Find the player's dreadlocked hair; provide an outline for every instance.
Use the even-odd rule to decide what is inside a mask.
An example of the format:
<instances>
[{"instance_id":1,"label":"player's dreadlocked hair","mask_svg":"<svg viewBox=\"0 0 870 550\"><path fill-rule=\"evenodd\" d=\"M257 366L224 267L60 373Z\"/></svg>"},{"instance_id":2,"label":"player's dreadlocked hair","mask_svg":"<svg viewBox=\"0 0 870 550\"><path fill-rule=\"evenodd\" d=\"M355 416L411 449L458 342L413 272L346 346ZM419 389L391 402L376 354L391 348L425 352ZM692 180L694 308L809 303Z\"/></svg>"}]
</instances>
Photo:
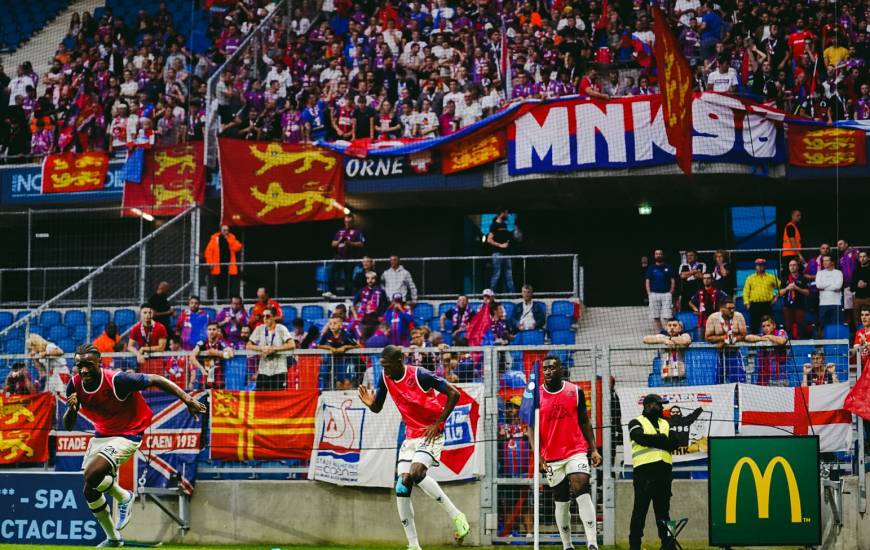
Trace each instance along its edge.
<instances>
[{"instance_id":1,"label":"player's dreadlocked hair","mask_svg":"<svg viewBox=\"0 0 870 550\"><path fill-rule=\"evenodd\" d=\"M101 355L100 350L92 344L88 343L80 345L76 349L75 353L75 357L76 363L83 356L89 354L97 355L98 359Z\"/></svg>"}]
</instances>

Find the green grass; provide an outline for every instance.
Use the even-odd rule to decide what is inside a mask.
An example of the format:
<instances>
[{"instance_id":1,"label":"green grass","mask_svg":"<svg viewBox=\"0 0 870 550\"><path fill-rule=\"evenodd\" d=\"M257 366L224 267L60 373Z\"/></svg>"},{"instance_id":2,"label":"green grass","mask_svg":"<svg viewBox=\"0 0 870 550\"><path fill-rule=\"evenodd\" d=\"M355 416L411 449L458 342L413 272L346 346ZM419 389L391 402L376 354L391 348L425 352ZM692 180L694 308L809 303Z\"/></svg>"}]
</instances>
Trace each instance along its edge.
<instances>
[{"instance_id":1,"label":"green grass","mask_svg":"<svg viewBox=\"0 0 870 550\"><path fill-rule=\"evenodd\" d=\"M357 547L322 547L300 546L263 545L162 545L160 550L271 550L275 549L286 550L356 550ZM86 546L48 546L0 544L0 549L5 550L69 550L94 548ZM513 548L530 548L531 546L526 547L509 545L502 545L494 547L463 547L478 550L505 550ZM403 547L363 547L359 550L403 550ZM425 546L423 550L455 550L460 547L451 546L443 547ZM626 550L628 546L602 546L600 550ZM691 546L683 546L684 550L714 550L707 547L701 546L697 547ZM645 545L644 548L648 550L658 549L657 545ZM546 549L558 550L558 546L542 546Z\"/></svg>"}]
</instances>

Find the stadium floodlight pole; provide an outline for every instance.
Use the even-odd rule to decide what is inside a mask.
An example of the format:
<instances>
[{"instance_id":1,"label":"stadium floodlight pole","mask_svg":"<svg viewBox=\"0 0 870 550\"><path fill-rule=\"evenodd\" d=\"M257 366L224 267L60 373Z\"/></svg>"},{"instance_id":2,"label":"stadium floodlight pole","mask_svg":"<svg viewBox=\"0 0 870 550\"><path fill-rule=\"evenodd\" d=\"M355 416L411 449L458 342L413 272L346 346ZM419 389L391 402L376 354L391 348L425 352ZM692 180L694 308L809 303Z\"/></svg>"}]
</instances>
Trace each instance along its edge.
<instances>
[{"instance_id":1,"label":"stadium floodlight pole","mask_svg":"<svg viewBox=\"0 0 870 550\"><path fill-rule=\"evenodd\" d=\"M533 506L534 510L533 527L533 550L539 550L540 542L540 430L540 410L538 406L534 410L534 424L535 428L533 431L534 460L533 479ZM538 391L537 386L533 391Z\"/></svg>"}]
</instances>

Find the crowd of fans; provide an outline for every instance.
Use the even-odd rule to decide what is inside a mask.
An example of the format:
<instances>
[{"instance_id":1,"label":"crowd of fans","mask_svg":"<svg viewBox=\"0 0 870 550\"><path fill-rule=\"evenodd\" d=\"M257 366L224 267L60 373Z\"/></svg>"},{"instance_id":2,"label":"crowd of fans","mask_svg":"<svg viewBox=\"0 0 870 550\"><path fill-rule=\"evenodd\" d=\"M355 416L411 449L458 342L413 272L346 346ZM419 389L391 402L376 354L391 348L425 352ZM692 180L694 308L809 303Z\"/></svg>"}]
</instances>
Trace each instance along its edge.
<instances>
[{"instance_id":1,"label":"crowd of fans","mask_svg":"<svg viewBox=\"0 0 870 550\"><path fill-rule=\"evenodd\" d=\"M447 135L484 118L513 101L580 94L599 99L659 93L648 1L465 2L388 0L357 2L328 0L319 8L312 2L303 2L288 19L278 14L261 33L257 48L248 48L238 62L224 67L216 93L220 134L234 137L291 142L361 138L388 139ZM212 13L209 34L214 44L207 52L192 54L186 47L186 37L175 33L165 4L154 15L141 11L136 21L124 22L107 8L98 21L88 13L72 15L68 36L55 54L50 71L37 76L30 63L22 63L11 76L0 71L4 124L0 142L7 156L41 155L53 151L96 149L117 150L139 141L171 143L201 137L206 114L205 81L274 6L262 0L241 0L227 12ZM867 79L868 21L865 5L814 3L714 3L697 0L678 0L663 4L683 52L693 68L695 89L744 94L794 114L825 121L870 118L870 83Z\"/></svg>"},{"instance_id":2,"label":"crowd of fans","mask_svg":"<svg viewBox=\"0 0 870 550\"><path fill-rule=\"evenodd\" d=\"M66 36L51 59L51 67L43 74L37 74L31 61L22 63L9 75L0 64L0 154L11 162L20 162L54 152L100 150L119 152L134 145L172 144L202 138L206 115L206 80L238 48L246 34L251 32L274 6L263 0L240 0L233 5L209 12L207 35L211 45L202 52L191 51L188 37L176 32L170 10L163 1L154 13L141 9L133 22L114 15L110 7L101 8L102 15L95 17L90 12L72 13Z\"/></svg>"},{"instance_id":3,"label":"crowd of fans","mask_svg":"<svg viewBox=\"0 0 870 550\"><path fill-rule=\"evenodd\" d=\"M655 41L647 2L507 2L387 1L379 2L326 2L319 20L307 4L295 12L286 31L265 47L262 55L246 56L244 67L227 69L218 98L221 105L221 133L240 137L291 142L359 138L388 139L447 135L503 108L507 103L528 98L548 98L578 94L600 99L659 93L652 49ZM693 67L696 91L742 93L792 113L826 121L870 118L870 93L866 70L868 23L864 8L820 3L702 3L698 0L680 0L660 6L667 11L685 56Z\"/></svg>"},{"instance_id":4,"label":"crowd of fans","mask_svg":"<svg viewBox=\"0 0 870 550\"><path fill-rule=\"evenodd\" d=\"M870 326L870 253L852 247L845 239L838 240L834 249L827 243L821 243L816 254L804 256L798 224L802 218L800 211L794 210L784 229L780 273L763 258L754 260L754 272L747 277L742 286L742 298L735 300L737 288L736 268L730 263L726 250L717 251L713 263L704 263L694 249L686 252L684 261L676 268L669 264L662 250L655 250L652 263L644 267L644 288L655 333L644 337L643 343L661 346L659 374L664 381L682 383L686 376L686 351L694 338L720 348L717 382L747 381L747 359L738 348L740 343L769 343L773 349L758 353L754 379L759 384L789 383L786 371L787 345L790 340L853 338L864 360L868 357L866 327ZM824 361L824 349L820 347L803 366L801 385L837 382L836 364Z\"/></svg>"}]
</instances>

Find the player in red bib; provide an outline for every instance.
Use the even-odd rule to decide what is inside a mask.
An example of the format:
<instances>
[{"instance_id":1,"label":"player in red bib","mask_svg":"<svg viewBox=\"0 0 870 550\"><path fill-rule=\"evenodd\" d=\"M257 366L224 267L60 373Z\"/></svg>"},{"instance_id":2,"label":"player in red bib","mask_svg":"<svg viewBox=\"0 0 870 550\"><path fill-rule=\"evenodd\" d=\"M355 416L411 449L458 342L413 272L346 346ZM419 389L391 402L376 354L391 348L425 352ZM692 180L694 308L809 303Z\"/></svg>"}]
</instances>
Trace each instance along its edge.
<instances>
[{"instance_id":1,"label":"player in red bib","mask_svg":"<svg viewBox=\"0 0 870 550\"><path fill-rule=\"evenodd\" d=\"M437 501L453 521L455 540L460 541L470 532L466 517L449 499L438 484L427 472L430 467L437 466L444 444L444 423L449 417L460 397L459 391L441 378L424 369L404 364L402 349L395 346L385 346L380 359L384 374L376 392L365 386L359 386L359 399L374 413L381 412L388 393L392 398L405 423L405 439L400 449L397 467L398 476L396 487L398 513L407 537L409 550L420 550L414 519L414 513L410 498L412 488L416 484L426 494ZM437 392L447 396L446 405L439 404Z\"/></svg>"},{"instance_id":2,"label":"player in red bib","mask_svg":"<svg viewBox=\"0 0 870 550\"><path fill-rule=\"evenodd\" d=\"M593 429L587 414L584 391L573 383L563 381L561 361L557 356L550 355L544 358L542 365L544 384L538 389L540 402L540 467L553 491L555 503L555 517L564 549L573 549L570 527L570 499L576 499L579 515L582 521L589 550L597 550L597 522L595 505L591 495L589 482L591 473L589 457L596 468L601 462L601 457L596 450Z\"/></svg>"},{"instance_id":3,"label":"player in red bib","mask_svg":"<svg viewBox=\"0 0 870 550\"><path fill-rule=\"evenodd\" d=\"M140 392L151 385L176 396L184 402L191 414L204 413L207 407L181 390L176 384L159 375L126 373L101 368L101 354L95 346L86 343L76 350L75 361L79 371L67 385L67 410L64 416L64 428L69 431L75 427L79 409L85 412L94 425L95 433L89 444L83 461L84 481L84 495L93 514L108 536L98 547L120 547L124 545L119 532L129 521L135 494L120 487L116 481L118 468L133 456L141 443L142 437L152 420L152 412ZM109 493L118 503L118 520L114 524L104 493Z\"/></svg>"}]
</instances>

